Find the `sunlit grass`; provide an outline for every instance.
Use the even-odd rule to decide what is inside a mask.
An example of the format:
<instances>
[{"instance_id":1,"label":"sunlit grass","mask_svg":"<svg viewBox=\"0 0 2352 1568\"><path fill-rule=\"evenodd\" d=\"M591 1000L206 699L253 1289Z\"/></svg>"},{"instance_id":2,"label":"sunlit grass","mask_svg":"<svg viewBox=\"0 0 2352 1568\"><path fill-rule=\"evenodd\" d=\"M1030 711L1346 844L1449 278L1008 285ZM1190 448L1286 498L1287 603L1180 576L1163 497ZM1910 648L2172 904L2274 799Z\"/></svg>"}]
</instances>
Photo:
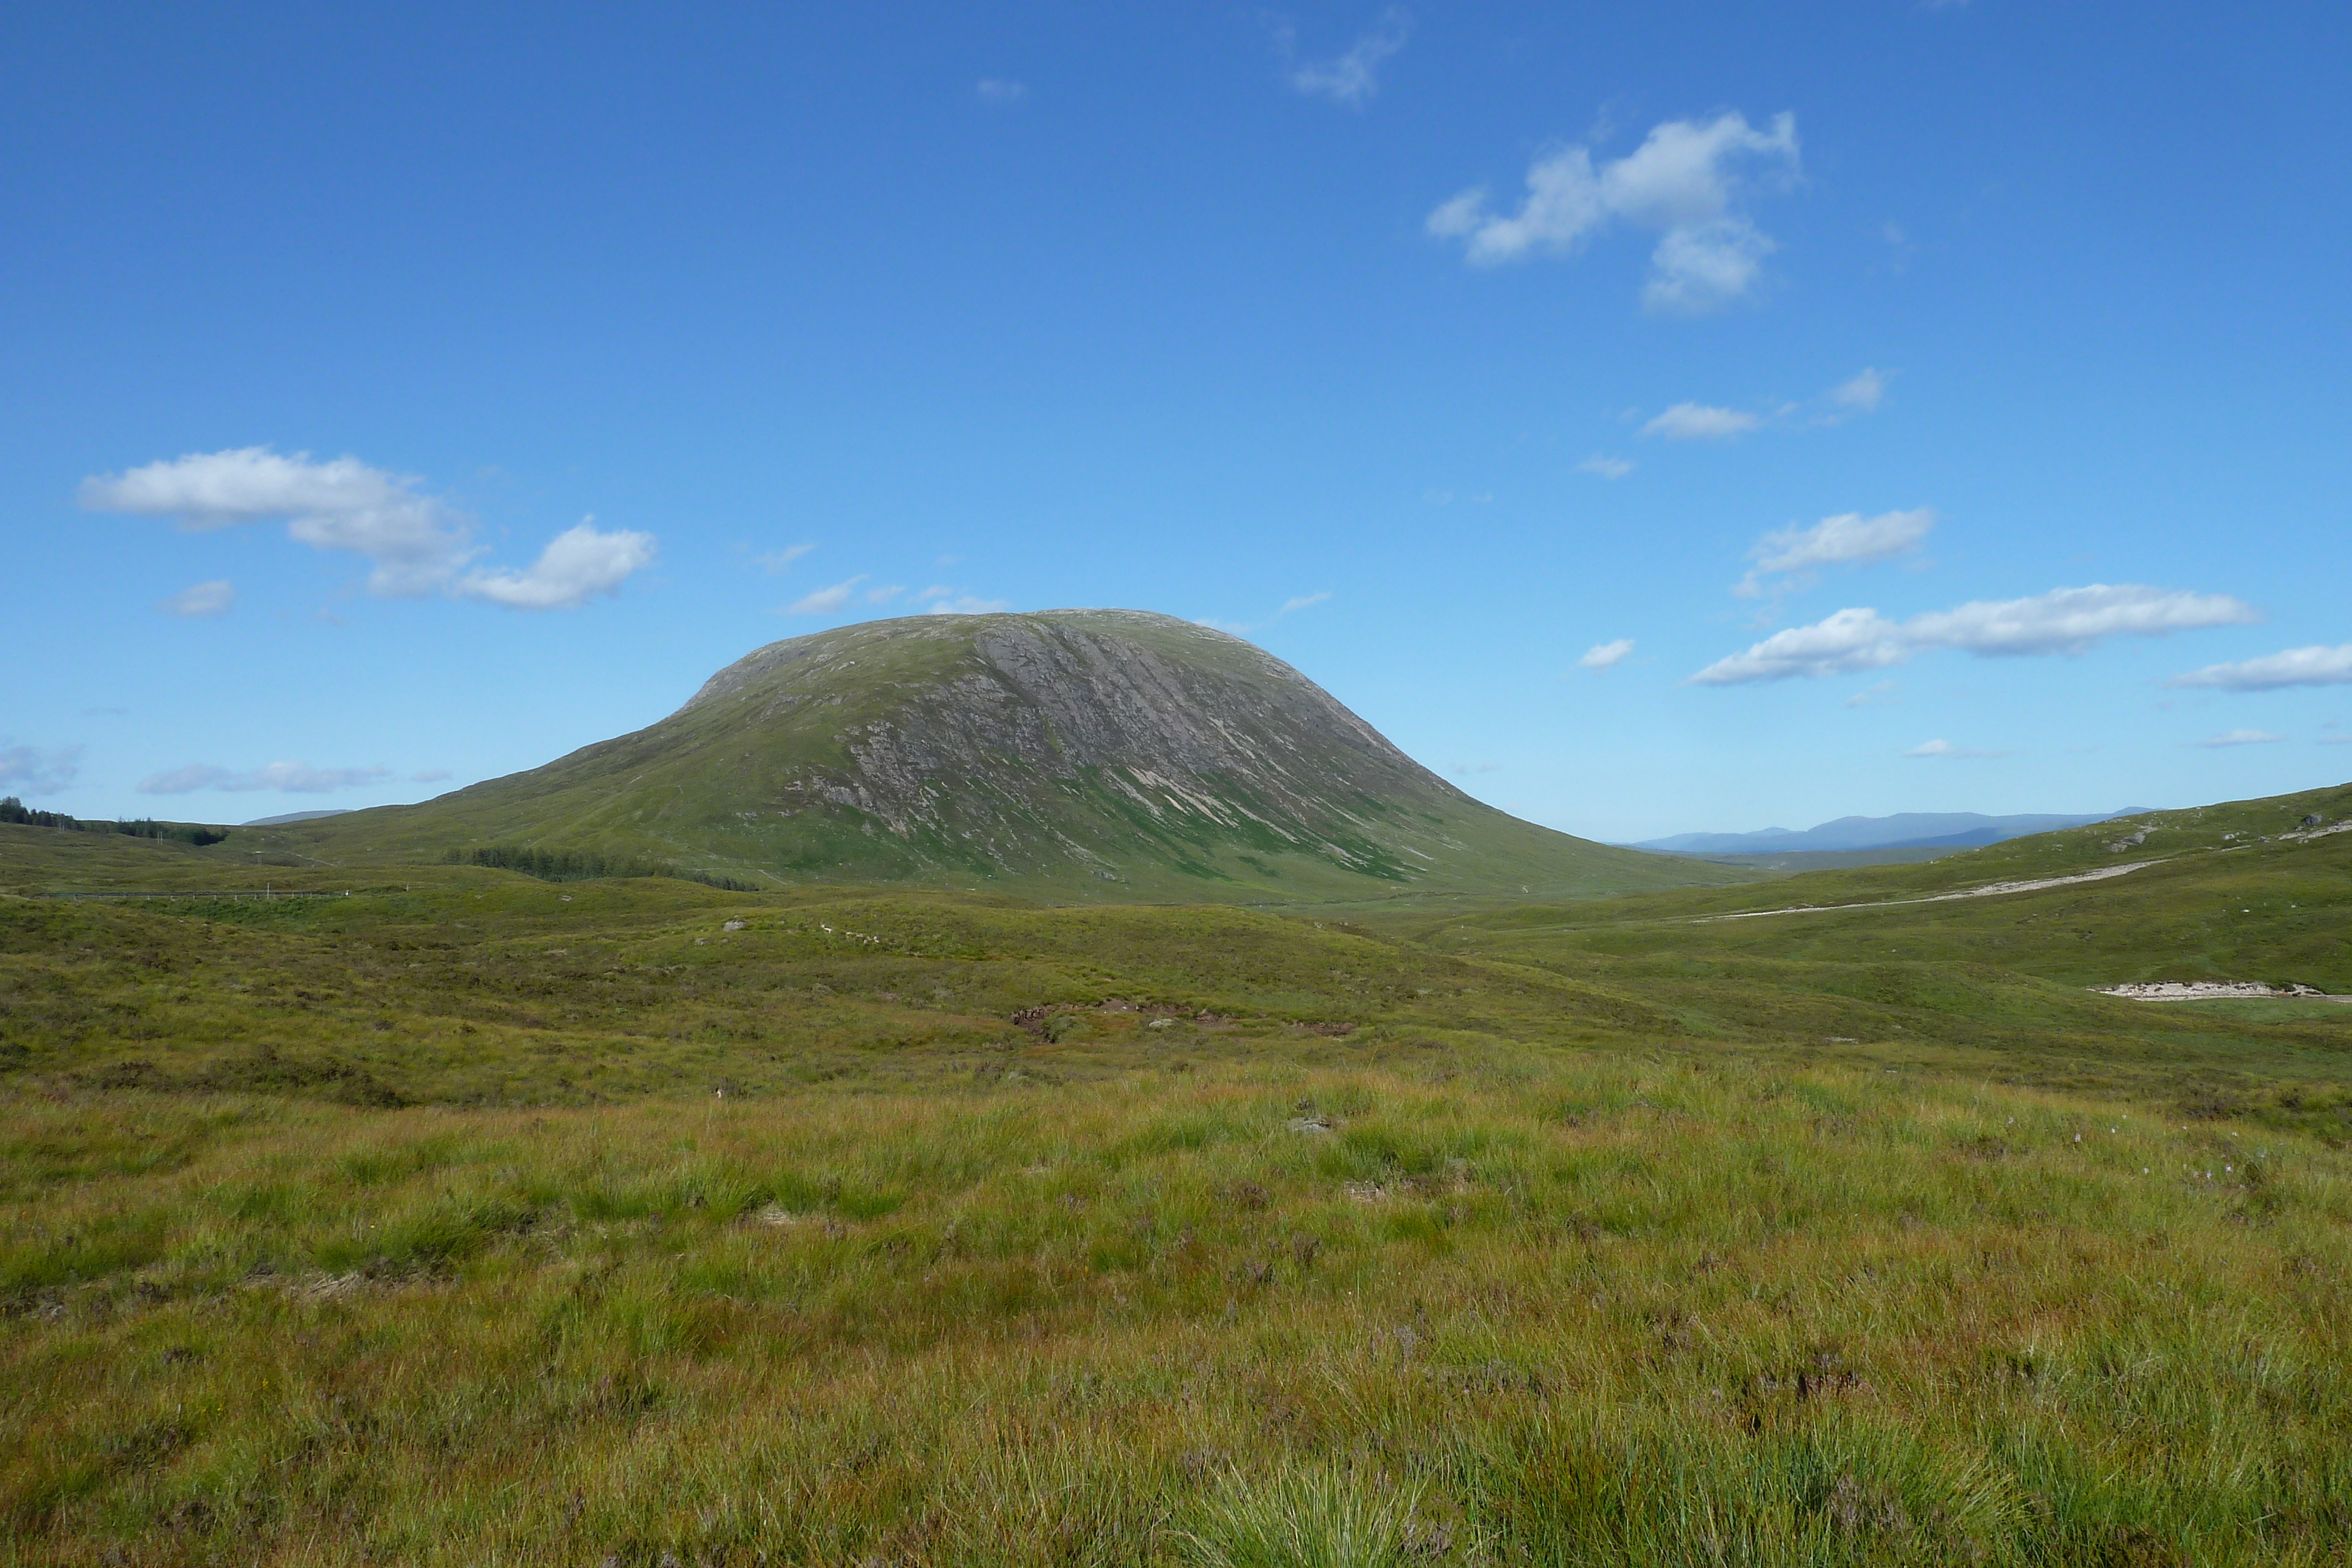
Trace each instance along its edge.
<instances>
[{"instance_id":1,"label":"sunlit grass","mask_svg":"<svg viewBox=\"0 0 2352 1568\"><path fill-rule=\"evenodd\" d=\"M392 1111L164 1097L6 1107L17 1143L173 1149L173 1159L106 1165L14 1201L6 1213L5 1513L19 1560L583 1561L1190 1562L2112 1562L2336 1561L2352 1497L2345 1286L2352 1188L2342 1155L2302 1141L2158 1122L2145 1109L1874 1073L1579 1058L1409 1074L1265 1064L966 1096L850 1094L538 1113Z\"/></svg>"}]
</instances>

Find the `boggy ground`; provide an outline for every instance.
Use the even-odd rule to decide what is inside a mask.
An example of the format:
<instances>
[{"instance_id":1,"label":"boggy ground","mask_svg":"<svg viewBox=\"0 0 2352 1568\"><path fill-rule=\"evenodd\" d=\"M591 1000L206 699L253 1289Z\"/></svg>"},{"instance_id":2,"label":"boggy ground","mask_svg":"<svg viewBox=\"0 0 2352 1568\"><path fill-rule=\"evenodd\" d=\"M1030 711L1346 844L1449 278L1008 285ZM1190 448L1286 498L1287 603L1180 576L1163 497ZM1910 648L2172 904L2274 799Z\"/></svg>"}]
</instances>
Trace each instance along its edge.
<instances>
[{"instance_id":1,"label":"boggy ground","mask_svg":"<svg viewBox=\"0 0 2352 1568\"><path fill-rule=\"evenodd\" d=\"M2352 1538L2352 1199L2347 1009L2258 1003L2147 1007L2087 994L2065 964L2102 970L2171 929L2244 946L2258 919L2309 948L2343 894L2337 861L2298 858L2294 894L2263 915L2233 853L2210 885L2117 881L1952 906L1960 925L1679 924L1649 903L1498 914L1411 933L1226 910L1041 910L996 899L824 891L752 897L665 882L551 883L455 867L346 899L0 903L0 1556L7 1563L2342 1563Z\"/></svg>"}]
</instances>

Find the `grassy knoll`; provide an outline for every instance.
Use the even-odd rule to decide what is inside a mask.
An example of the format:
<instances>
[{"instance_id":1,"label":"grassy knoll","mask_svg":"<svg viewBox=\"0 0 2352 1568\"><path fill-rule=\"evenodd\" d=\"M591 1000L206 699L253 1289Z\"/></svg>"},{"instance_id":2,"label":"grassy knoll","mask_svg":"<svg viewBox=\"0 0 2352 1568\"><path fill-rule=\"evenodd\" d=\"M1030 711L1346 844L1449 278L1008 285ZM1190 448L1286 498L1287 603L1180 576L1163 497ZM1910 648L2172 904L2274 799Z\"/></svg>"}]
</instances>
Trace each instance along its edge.
<instances>
[{"instance_id":1,"label":"grassy knoll","mask_svg":"<svg viewBox=\"0 0 2352 1568\"><path fill-rule=\"evenodd\" d=\"M0 898L0 1563L2337 1564L2352 1559L2352 1008L2293 1001L2150 1007L2087 993L2114 979L2329 977L2352 915L2351 834L2199 848L2125 877L1997 898L1723 922L1726 904L1834 903L1861 877L1969 876L1969 859L1590 904L1338 917L1218 908L1043 908L990 896L828 889L753 895L662 879L548 883L490 868L224 870L219 850L139 840L76 863L87 887L221 894L292 884L325 897Z\"/></svg>"}]
</instances>

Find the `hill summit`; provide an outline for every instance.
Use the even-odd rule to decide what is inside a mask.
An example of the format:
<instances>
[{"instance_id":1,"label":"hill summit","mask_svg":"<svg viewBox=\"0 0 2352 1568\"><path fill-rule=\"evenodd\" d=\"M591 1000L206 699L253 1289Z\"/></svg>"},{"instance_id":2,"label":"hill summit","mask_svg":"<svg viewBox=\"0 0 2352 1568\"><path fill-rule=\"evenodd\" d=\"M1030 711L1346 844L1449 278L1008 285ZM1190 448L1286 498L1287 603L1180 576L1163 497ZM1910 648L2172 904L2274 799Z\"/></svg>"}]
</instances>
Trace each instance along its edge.
<instances>
[{"instance_id":1,"label":"hill summit","mask_svg":"<svg viewBox=\"0 0 2352 1568\"><path fill-rule=\"evenodd\" d=\"M649 727L418 806L352 813L310 829L324 843L469 854L488 849L654 859L761 884L880 881L1109 899L1355 899L1401 891L1579 894L1731 879L1720 869L1597 844L1522 821L1470 798L1415 762L1302 674L1240 638L1164 615L1111 609L909 618L856 625L769 644L719 671L677 711Z\"/></svg>"}]
</instances>

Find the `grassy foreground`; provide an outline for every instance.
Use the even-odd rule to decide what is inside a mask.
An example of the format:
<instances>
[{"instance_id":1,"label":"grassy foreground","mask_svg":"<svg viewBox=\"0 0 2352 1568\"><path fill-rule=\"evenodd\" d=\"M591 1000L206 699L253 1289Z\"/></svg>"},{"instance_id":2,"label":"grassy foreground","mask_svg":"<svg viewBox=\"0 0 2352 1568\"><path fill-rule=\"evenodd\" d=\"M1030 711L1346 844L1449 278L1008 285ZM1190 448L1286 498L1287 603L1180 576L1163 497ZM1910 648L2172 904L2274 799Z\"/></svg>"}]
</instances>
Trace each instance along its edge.
<instances>
[{"instance_id":1,"label":"grassy foreground","mask_svg":"<svg viewBox=\"0 0 2352 1568\"><path fill-rule=\"evenodd\" d=\"M17 1561L1019 1563L2339 1562L2352 1527L2347 1161L2306 1142L2155 1120L2146 1109L1845 1069L1444 1052L1381 1071L1266 1063L1129 1073L1100 1093L1039 1086L541 1112L367 1111L243 1098L10 1104L4 1513Z\"/></svg>"},{"instance_id":2,"label":"grassy foreground","mask_svg":"<svg viewBox=\"0 0 2352 1568\"><path fill-rule=\"evenodd\" d=\"M2352 833L2240 848L2229 827L2161 864L2116 879L1976 901L1729 921L1721 893L1354 924L1227 909L1040 909L997 898L819 889L758 896L661 881L547 883L483 868L428 867L344 897L325 871L252 870L333 897L0 900L0 1563L2352 1563L2352 1007L2295 1001L2137 1006L2084 991L2121 978L2331 975L2352 915ZM1967 857L1744 889L1748 908L1925 892L1969 875ZM101 845L119 885L152 889L185 851ZM214 862L194 890L243 892Z\"/></svg>"}]
</instances>

